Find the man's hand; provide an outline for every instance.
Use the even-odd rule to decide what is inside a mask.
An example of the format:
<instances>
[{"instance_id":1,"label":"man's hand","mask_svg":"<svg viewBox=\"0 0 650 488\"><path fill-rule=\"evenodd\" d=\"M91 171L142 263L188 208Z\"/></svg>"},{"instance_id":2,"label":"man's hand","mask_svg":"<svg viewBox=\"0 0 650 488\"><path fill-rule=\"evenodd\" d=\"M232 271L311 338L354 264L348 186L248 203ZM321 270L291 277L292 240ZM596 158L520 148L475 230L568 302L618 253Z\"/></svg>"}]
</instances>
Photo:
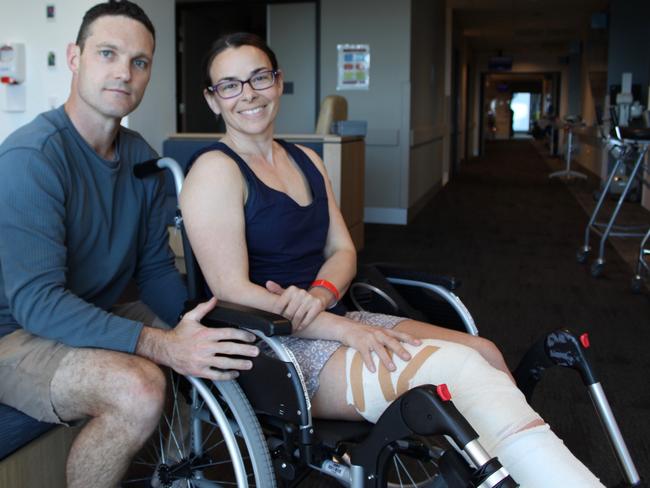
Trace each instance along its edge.
<instances>
[{"instance_id":1,"label":"man's hand","mask_svg":"<svg viewBox=\"0 0 650 488\"><path fill-rule=\"evenodd\" d=\"M255 335L243 330L234 328L209 328L200 324L200 320L216 305L216 297L209 301L201 304L185 314L174 330L164 331L145 327L138 346L138 352L145 356L151 356L154 361L167 365L182 375L189 375L214 380L232 380L240 374L235 370L248 370L252 368L252 362L246 359L234 358L229 356L241 356L256 357L260 350L255 346L238 342L255 342Z\"/></svg>"},{"instance_id":2,"label":"man's hand","mask_svg":"<svg viewBox=\"0 0 650 488\"><path fill-rule=\"evenodd\" d=\"M285 289L278 284L272 281L266 281L266 289L277 296L272 312L281 315L292 322L293 331L297 332L304 329L325 309L331 298L321 294L320 295L294 286L290 286ZM325 290L324 293L330 293Z\"/></svg>"}]
</instances>

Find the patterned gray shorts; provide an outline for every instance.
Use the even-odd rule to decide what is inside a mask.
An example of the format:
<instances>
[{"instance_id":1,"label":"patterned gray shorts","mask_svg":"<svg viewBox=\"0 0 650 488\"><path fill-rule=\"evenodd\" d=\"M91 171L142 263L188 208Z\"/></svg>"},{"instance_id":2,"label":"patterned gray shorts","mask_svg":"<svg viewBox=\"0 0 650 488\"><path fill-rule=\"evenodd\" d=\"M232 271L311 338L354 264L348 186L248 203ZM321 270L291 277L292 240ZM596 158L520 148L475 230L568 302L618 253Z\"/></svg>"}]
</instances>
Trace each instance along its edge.
<instances>
[{"instance_id":1,"label":"patterned gray shorts","mask_svg":"<svg viewBox=\"0 0 650 488\"><path fill-rule=\"evenodd\" d=\"M338 341L305 339L291 336L279 336L275 337L292 352L301 368L310 399L314 396L319 386L319 374L328 360L341 345ZM363 324L391 329L401 322L408 319L400 317L375 313L354 311L346 313L346 318ZM267 347L261 348L267 353Z\"/></svg>"}]
</instances>

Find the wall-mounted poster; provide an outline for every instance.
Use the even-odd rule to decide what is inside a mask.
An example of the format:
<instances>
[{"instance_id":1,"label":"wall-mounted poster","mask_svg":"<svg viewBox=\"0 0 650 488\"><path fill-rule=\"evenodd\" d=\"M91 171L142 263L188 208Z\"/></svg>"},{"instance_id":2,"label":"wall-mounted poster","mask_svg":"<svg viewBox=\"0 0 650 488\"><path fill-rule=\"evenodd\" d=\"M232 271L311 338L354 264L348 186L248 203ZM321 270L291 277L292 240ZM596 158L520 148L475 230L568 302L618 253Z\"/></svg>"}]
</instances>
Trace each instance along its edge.
<instances>
[{"instance_id":1,"label":"wall-mounted poster","mask_svg":"<svg viewBox=\"0 0 650 488\"><path fill-rule=\"evenodd\" d=\"M369 90L369 85L370 51L369 45L365 44L337 44L338 56L338 69L337 90Z\"/></svg>"}]
</instances>

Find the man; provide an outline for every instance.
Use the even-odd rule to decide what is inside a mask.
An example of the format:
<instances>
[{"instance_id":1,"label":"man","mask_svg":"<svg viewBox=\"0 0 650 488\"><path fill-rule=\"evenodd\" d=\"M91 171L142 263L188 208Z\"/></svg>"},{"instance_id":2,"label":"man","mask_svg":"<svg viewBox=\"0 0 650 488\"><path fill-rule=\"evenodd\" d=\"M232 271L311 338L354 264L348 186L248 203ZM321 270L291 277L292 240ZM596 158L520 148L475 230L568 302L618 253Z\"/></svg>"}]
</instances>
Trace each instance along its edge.
<instances>
[{"instance_id":1,"label":"man","mask_svg":"<svg viewBox=\"0 0 650 488\"><path fill-rule=\"evenodd\" d=\"M138 134L120 126L120 120L138 106L150 77L155 41L154 28L146 14L135 4L127 1L98 4L86 12L75 44L68 45L67 62L72 74L71 93L63 107L44 113L6 138L0 149L0 401L45 422L66 423L89 418L72 446L67 463L68 487L105 487L117 485L132 458L156 427L164 403L165 378L157 364L168 366L181 373L217 380L234 378L237 370L251 368L250 361L230 359L220 354L257 355L257 347L235 341L253 341L252 334L232 329L213 330L201 326L199 321L214 305L214 299L188 312L174 329L154 328L154 314L145 313L150 319L133 320L110 313L132 278L137 284L142 300L166 323L175 324L187 294L174 267L160 203L161 197L156 178L137 180L132 175L132 166L156 155Z\"/></svg>"}]
</instances>

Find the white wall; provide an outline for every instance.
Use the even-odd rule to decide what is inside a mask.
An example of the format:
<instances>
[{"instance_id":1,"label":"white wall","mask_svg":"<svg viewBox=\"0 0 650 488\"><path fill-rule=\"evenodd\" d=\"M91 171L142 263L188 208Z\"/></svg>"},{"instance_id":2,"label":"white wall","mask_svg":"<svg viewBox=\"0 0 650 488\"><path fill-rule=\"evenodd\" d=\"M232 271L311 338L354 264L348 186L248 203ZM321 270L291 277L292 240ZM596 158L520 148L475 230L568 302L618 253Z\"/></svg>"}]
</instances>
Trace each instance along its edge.
<instances>
[{"instance_id":1,"label":"white wall","mask_svg":"<svg viewBox=\"0 0 650 488\"><path fill-rule=\"evenodd\" d=\"M348 119L368 121L368 134L366 139L365 222L406 223L409 179L410 81L411 0L321 0L321 99L330 94L344 95L348 102ZM371 57L370 78L370 89L366 91L337 91L337 43L369 44Z\"/></svg>"},{"instance_id":2,"label":"white wall","mask_svg":"<svg viewBox=\"0 0 650 488\"><path fill-rule=\"evenodd\" d=\"M128 126L132 129L138 131L152 146L157 151L162 155L162 142L171 134L176 132L176 113L175 106L176 102L175 33L175 0L136 0L150 18L156 30L156 48L151 79L144 97L140 105L129 117Z\"/></svg>"},{"instance_id":3,"label":"white wall","mask_svg":"<svg viewBox=\"0 0 650 488\"><path fill-rule=\"evenodd\" d=\"M285 93L281 100L281 109L275 122L275 132L281 134L314 133L316 117L316 5L312 3L288 3L268 5L267 34L268 41L278 58L285 82L293 83L293 93Z\"/></svg>"},{"instance_id":4,"label":"white wall","mask_svg":"<svg viewBox=\"0 0 650 488\"><path fill-rule=\"evenodd\" d=\"M411 97L411 127L408 206L418 203L442 184L444 120L445 36L445 8L443 0L413 0L412 4L411 75L412 84Z\"/></svg>"},{"instance_id":5,"label":"white wall","mask_svg":"<svg viewBox=\"0 0 650 488\"><path fill-rule=\"evenodd\" d=\"M21 42L26 44L26 80L24 84L26 105L25 111L14 113L0 111L0 142L16 129L30 121L40 113L65 102L68 95L71 76L66 64L65 53L67 44L74 41L84 13L98 1L94 0L61 0L56 3L42 0L12 1L3 0L0 18L0 43L11 42ZM175 132L174 0L139 0L140 4L150 16L159 33L154 66L154 75L140 108L130 116L129 126L141 132L157 150L161 150L161 143L168 133ZM56 17L53 22L46 19L46 7L49 3L56 5ZM56 53L56 68L47 67L47 57L49 50ZM6 87L2 86L0 90L0 100L4 100Z\"/></svg>"},{"instance_id":6,"label":"white wall","mask_svg":"<svg viewBox=\"0 0 650 488\"><path fill-rule=\"evenodd\" d=\"M67 44L74 41L84 12L96 2L92 0L69 0L56 2L56 17L53 22L46 19L46 2L30 0L19 2L3 1L0 19L0 43L11 42L23 42L26 47L26 79L24 86L26 103L24 112L13 113L0 111L0 141L17 128L32 120L38 114L53 107L62 104L67 98L71 76L66 64L65 53ZM56 68L47 67L47 56L49 51L56 53ZM6 87L2 86L0 92L3 102L6 96Z\"/></svg>"}]
</instances>

